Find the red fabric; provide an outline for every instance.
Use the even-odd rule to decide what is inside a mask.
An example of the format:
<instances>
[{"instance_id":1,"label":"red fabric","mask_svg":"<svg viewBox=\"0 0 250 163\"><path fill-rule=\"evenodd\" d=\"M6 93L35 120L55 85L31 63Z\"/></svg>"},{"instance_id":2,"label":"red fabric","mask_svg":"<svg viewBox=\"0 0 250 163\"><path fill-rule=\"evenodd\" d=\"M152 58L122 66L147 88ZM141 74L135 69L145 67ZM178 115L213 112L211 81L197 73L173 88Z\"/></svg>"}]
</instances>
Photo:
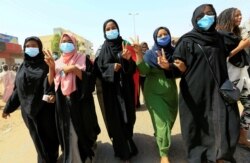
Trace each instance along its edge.
<instances>
[{"instance_id":1,"label":"red fabric","mask_svg":"<svg viewBox=\"0 0 250 163\"><path fill-rule=\"evenodd\" d=\"M138 102L138 97L140 92L139 81L139 71L136 67L136 71L133 75L134 84L135 92L134 99L135 97L135 106L137 105L139 101ZM132 46L128 46L127 49L129 50L131 54L132 60L136 62L136 54Z\"/></svg>"}]
</instances>

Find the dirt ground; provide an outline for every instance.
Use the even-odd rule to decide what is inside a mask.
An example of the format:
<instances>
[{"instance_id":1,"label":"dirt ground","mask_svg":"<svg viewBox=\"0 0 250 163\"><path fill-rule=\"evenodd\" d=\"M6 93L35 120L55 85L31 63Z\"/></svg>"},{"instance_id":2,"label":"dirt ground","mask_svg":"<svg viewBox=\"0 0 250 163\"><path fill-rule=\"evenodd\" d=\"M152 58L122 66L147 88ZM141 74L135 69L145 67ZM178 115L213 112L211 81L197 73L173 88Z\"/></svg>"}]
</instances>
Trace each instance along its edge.
<instances>
[{"instance_id":1,"label":"dirt ground","mask_svg":"<svg viewBox=\"0 0 250 163\"><path fill-rule=\"evenodd\" d=\"M21 116L20 109L11 114L11 117L6 120L0 117L0 163L36 163L36 152L32 140L24 123ZM136 113L137 118L134 131L134 140L137 145L139 150L139 154L130 161L133 163L159 163L159 156L154 136L153 135L154 132L149 114L145 106L142 106ZM98 119L101 130L101 134L98 136L97 145L96 156L93 162L96 163L120 163L121 161L114 157L112 146L106 130L96 97L96 95L94 95L97 114ZM178 115L175 124L172 131L172 142L169 154L170 159L171 163L186 163L186 154L183 143L180 130L179 117ZM250 163L250 158L249 151L239 148L237 148L235 156L237 159L237 163ZM1 88L0 91L0 114L2 114L2 110L5 104L1 99Z\"/></svg>"}]
</instances>

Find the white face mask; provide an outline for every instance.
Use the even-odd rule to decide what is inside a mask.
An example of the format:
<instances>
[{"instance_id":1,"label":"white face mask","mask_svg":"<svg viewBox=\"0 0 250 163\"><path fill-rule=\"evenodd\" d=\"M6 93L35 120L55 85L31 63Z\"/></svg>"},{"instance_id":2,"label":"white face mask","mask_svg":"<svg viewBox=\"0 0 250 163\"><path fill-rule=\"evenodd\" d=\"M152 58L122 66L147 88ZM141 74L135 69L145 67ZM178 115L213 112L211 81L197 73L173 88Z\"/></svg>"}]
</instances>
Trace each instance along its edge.
<instances>
[{"instance_id":1,"label":"white face mask","mask_svg":"<svg viewBox=\"0 0 250 163\"><path fill-rule=\"evenodd\" d=\"M34 57L38 55L39 53L39 48L33 47L26 47L25 50L25 54L26 54L31 57Z\"/></svg>"}]
</instances>

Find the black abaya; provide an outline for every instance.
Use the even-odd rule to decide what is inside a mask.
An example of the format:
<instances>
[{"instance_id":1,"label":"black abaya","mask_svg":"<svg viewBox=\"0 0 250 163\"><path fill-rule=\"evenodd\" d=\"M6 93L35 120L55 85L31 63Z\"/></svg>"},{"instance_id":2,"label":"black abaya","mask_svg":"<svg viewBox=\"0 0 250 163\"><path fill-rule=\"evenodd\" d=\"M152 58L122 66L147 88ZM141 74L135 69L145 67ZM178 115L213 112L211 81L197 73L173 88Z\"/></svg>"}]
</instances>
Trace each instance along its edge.
<instances>
[{"instance_id":1,"label":"black abaya","mask_svg":"<svg viewBox=\"0 0 250 163\"><path fill-rule=\"evenodd\" d=\"M207 31L203 32L199 30L195 22L198 15L206 5L202 5L195 10L193 20L194 29L190 32L184 35L180 40L177 45L174 53L174 57L184 61L187 67L187 70L180 80L180 102L179 106L180 112L180 118L182 135L187 148L188 156L188 161L191 163L206 162L204 161L216 162L216 160L225 160L235 162L233 155L237 144L239 129L239 111L236 103L231 105L225 104L225 103L219 93L218 88L212 75L207 62L202 51L197 44L200 44L208 58L214 73L220 86L228 77L228 74L226 64L226 58L229 54L225 49L223 40L215 30L214 25Z\"/></svg>"},{"instance_id":2,"label":"black abaya","mask_svg":"<svg viewBox=\"0 0 250 163\"><path fill-rule=\"evenodd\" d=\"M14 112L20 105L23 119L29 131L32 138L38 154L38 163L56 163L58 155L59 142L55 125L55 104L50 104L42 100L43 94L54 94L53 88L49 87L45 87L44 83L47 79L46 78L48 71L48 67L44 60L44 56L42 52L42 44L39 38L35 37L30 37L25 40L24 46L28 41L32 40L37 42L39 49L40 53L35 57L30 57L26 54L24 54L24 61L21 65L17 73L15 81L15 87L12 94L5 107L4 112L8 114Z\"/></svg>"},{"instance_id":3,"label":"black abaya","mask_svg":"<svg viewBox=\"0 0 250 163\"><path fill-rule=\"evenodd\" d=\"M78 147L80 156L83 163L89 157L91 160L94 155L92 148L97 139L97 135L100 133L100 129L97 120L95 109L94 101L92 93L94 90L95 80L93 77L93 66L90 60L86 56L86 70L82 72L82 80L76 77L76 87L78 88L67 97L63 95L61 91L60 86L56 92L56 112L57 128L59 133L60 143L62 145L63 155L63 163L67 163L71 161L71 157L70 149L72 145L70 141L70 123L72 123L78 139Z\"/></svg>"}]
</instances>

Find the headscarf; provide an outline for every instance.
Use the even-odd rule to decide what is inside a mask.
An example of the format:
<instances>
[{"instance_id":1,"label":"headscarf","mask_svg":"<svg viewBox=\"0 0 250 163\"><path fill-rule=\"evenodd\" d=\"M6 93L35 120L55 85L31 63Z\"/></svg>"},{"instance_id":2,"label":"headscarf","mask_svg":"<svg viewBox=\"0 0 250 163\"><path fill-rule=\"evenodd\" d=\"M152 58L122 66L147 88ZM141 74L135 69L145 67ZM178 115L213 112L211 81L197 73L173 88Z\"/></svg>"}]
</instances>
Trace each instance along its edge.
<instances>
[{"instance_id":1,"label":"headscarf","mask_svg":"<svg viewBox=\"0 0 250 163\"><path fill-rule=\"evenodd\" d=\"M179 39L177 44L176 46L185 38L191 38L194 42L204 46L207 45L212 45L217 44L219 35L218 34L215 28L217 20L217 15L215 10L212 4L202 4L195 9L193 13L192 20L193 27L192 31L189 32L184 35ZM204 10L206 6L212 7L211 8L214 13L215 17L215 19L214 24L206 31L200 29L197 24L197 18L199 17L203 17L204 15Z\"/></svg>"},{"instance_id":2,"label":"headscarf","mask_svg":"<svg viewBox=\"0 0 250 163\"><path fill-rule=\"evenodd\" d=\"M26 54L24 53L24 60L17 73L16 78L17 79L15 82L16 87L21 104L21 105L29 115L35 115L38 111L37 107L41 106L42 99L43 93L43 82L48 72L48 67L44 60L44 55L42 51L43 48L41 40L37 37L33 36L25 39L24 46L23 48L25 52L27 42L32 40L38 43L39 53L38 55L34 57L30 57Z\"/></svg>"},{"instance_id":3,"label":"headscarf","mask_svg":"<svg viewBox=\"0 0 250 163\"><path fill-rule=\"evenodd\" d=\"M74 65L79 69L83 71L85 71L86 67L85 63L86 57L85 55L79 54L77 52L77 42L74 36L70 33L64 33L61 38L60 43L62 43L62 40L64 36L68 36L72 41L75 47L75 51L74 49L69 55L67 52L67 55L62 54L60 58L55 62L56 65L55 70L56 68L56 73L54 81L55 85L55 90L57 91L58 88L61 83L61 90L63 94L63 95L68 96L73 92L76 90L76 75L73 73L63 74L63 70L62 72L64 66L73 65Z\"/></svg>"},{"instance_id":4,"label":"headscarf","mask_svg":"<svg viewBox=\"0 0 250 163\"><path fill-rule=\"evenodd\" d=\"M140 44L141 46L146 45L148 48L148 44L145 42L141 42Z\"/></svg>"},{"instance_id":5,"label":"headscarf","mask_svg":"<svg viewBox=\"0 0 250 163\"><path fill-rule=\"evenodd\" d=\"M24 60L23 65L24 63L24 69L27 74L26 73L26 78L30 78L29 80L36 78L38 78L37 79L47 75L48 71L48 67L44 60L43 47L41 40L38 37L32 36L27 38L26 37L23 48L25 52L26 47L26 43L29 41L33 41L37 42L39 50L39 54L38 55L34 57L31 57L24 52Z\"/></svg>"},{"instance_id":6,"label":"headscarf","mask_svg":"<svg viewBox=\"0 0 250 163\"><path fill-rule=\"evenodd\" d=\"M100 54L104 55L109 54L113 55L115 58L117 54L122 51L122 44L123 40L121 36L120 37L120 32L119 27L116 21L112 19L108 19L108 20L104 22L103 29L104 36L105 40L101 50ZM109 22L113 22L116 26L119 33L118 38L116 39L109 40L106 36L106 32L105 30L106 26Z\"/></svg>"},{"instance_id":7,"label":"headscarf","mask_svg":"<svg viewBox=\"0 0 250 163\"><path fill-rule=\"evenodd\" d=\"M161 49L164 49L165 55L169 62L172 62L172 55L174 51L174 47L171 44L171 40L167 45L163 46L159 45L157 42L157 35L159 31L159 30L163 29L166 30L170 37L170 41L171 39L171 35L169 29L165 27L159 27L153 32L154 45L151 50L146 51L145 55L144 56L144 61L152 67L155 67L160 68L160 67L157 62L157 58L158 56L157 51L160 51L161 53Z\"/></svg>"},{"instance_id":8,"label":"headscarf","mask_svg":"<svg viewBox=\"0 0 250 163\"><path fill-rule=\"evenodd\" d=\"M127 49L130 51L132 60L136 61L136 55L134 50L132 46L130 46L129 42L126 41L121 38L120 33L119 27L116 21L112 19L108 19L108 20L104 22L103 29L104 36L105 40L99 55L100 59L97 58L95 62L96 62L98 69L98 70L101 75L102 71L102 59L109 58L110 58L110 55L114 58L113 63L120 63L122 66L123 68L124 64L121 55L117 55L119 54L123 51L122 46L123 42L127 45ZM117 29L119 33L118 37L119 38L110 40L106 37L106 33L105 29L107 25L109 22L113 22L117 28ZM139 72L137 69L137 72L133 74L134 83L135 89L135 101L136 101L139 88ZM120 75L122 76L121 73Z\"/></svg>"}]
</instances>

